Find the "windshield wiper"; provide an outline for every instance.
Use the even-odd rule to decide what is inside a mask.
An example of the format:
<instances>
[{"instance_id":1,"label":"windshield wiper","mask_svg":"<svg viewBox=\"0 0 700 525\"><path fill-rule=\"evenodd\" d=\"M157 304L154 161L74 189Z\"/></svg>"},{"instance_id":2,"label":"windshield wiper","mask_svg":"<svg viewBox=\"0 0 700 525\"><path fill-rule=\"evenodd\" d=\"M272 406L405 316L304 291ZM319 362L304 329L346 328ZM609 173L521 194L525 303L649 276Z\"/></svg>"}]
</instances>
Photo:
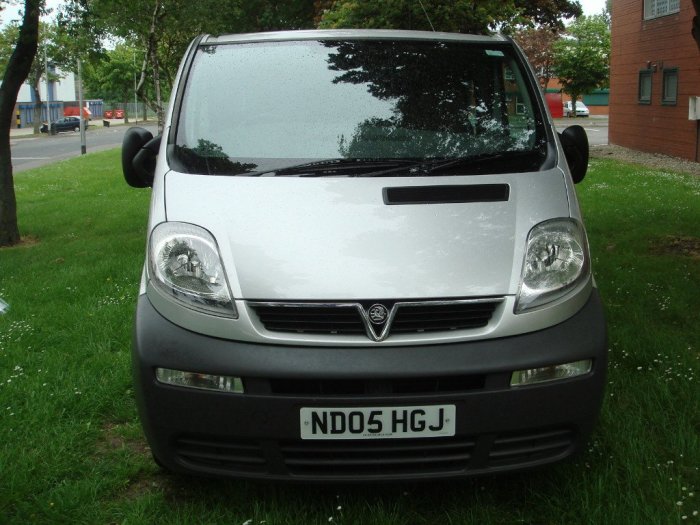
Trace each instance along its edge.
<instances>
[{"instance_id":1,"label":"windshield wiper","mask_svg":"<svg viewBox=\"0 0 700 525\"><path fill-rule=\"evenodd\" d=\"M411 164L357 175L364 177L376 177L406 174L410 176L425 176L451 172L455 168L460 168L458 174L465 175L492 173L502 173L507 171L522 172L536 169L540 155L538 151L528 150L530 151L509 151L492 154L484 154L467 157L415 161ZM523 162L519 159L530 157L532 162ZM514 160L518 161L516 165L512 164Z\"/></svg>"},{"instance_id":2,"label":"windshield wiper","mask_svg":"<svg viewBox=\"0 0 700 525\"><path fill-rule=\"evenodd\" d=\"M248 176L258 176L271 175L275 176L296 175L302 177L343 176L362 176L365 171L373 172L378 170L393 169L416 163L416 159L388 158L332 158L323 160L289 166L276 169L249 173Z\"/></svg>"},{"instance_id":3,"label":"windshield wiper","mask_svg":"<svg viewBox=\"0 0 700 525\"><path fill-rule=\"evenodd\" d=\"M537 168L541 153L535 151L509 151L491 154L484 154L467 157L422 159L412 158L333 158L293 165L276 169L248 173L247 176L288 176L311 177L338 176L359 177L405 176L425 176L443 173L459 168L459 174L502 173L506 171L522 172ZM521 162L524 157L532 158L532 162Z\"/></svg>"}]
</instances>

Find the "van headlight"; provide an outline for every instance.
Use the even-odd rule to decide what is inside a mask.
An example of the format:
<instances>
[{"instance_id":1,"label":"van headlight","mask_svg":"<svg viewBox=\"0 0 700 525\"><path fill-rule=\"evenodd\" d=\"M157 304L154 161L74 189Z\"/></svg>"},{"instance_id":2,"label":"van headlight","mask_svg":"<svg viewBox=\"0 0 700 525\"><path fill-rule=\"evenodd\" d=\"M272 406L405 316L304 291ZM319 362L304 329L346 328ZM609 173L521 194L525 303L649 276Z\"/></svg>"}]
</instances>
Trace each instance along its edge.
<instances>
[{"instance_id":1,"label":"van headlight","mask_svg":"<svg viewBox=\"0 0 700 525\"><path fill-rule=\"evenodd\" d=\"M165 222L156 226L151 234L148 253L149 278L154 287L167 296L173 298L185 306L202 312L235 318L237 315L216 241L210 232L196 225L177 222Z\"/></svg>"},{"instance_id":2,"label":"van headlight","mask_svg":"<svg viewBox=\"0 0 700 525\"><path fill-rule=\"evenodd\" d=\"M541 223L532 228L528 235L526 252L521 277L521 281L514 311L520 313L556 300L564 296L580 282L589 276L589 257L586 237L582 224L572 219L553 219Z\"/></svg>"}]
</instances>

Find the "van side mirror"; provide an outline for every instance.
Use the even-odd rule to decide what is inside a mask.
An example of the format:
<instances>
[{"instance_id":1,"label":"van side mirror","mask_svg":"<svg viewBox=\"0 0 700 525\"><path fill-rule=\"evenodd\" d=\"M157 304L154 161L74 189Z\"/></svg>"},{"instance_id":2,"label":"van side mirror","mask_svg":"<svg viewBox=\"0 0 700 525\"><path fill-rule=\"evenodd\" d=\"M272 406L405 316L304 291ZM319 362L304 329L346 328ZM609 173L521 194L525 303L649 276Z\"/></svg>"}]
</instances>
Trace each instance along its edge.
<instances>
[{"instance_id":1,"label":"van side mirror","mask_svg":"<svg viewBox=\"0 0 700 525\"><path fill-rule=\"evenodd\" d=\"M122 146L122 168L124 177L126 181L130 186L140 188L152 186L155 173L156 162L161 140L161 136L153 137L152 133L140 127L132 127L125 133Z\"/></svg>"},{"instance_id":2,"label":"van side mirror","mask_svg":"<svg viewBox=\"0 0 700 525\"><path fill-rule=\"evenodd\" d=\"M578 183L582 181L586 175L589 158L589 144L586 132L580 125L571 125L559 134L561 142L565 155L574 183Z\"/></svg>"}]
</instances>

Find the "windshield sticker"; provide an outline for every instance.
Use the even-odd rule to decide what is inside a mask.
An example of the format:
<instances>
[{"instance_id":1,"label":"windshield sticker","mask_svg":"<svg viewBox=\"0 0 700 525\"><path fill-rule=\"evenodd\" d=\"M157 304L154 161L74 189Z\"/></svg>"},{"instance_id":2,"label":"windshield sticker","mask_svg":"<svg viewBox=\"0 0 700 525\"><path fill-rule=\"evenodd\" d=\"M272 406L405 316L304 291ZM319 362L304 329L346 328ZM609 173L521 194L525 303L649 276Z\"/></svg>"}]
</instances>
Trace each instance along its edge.
<instances>
[{"instance_id":1,"label":"windshield sticker","mask_svg":"<svg viewBox=\"0 0 700 525\"><path fill-rule=\"evenodd\" d=\"M499 57L503 57L504 55L505 54L501 51L497 50L487 50L489 49L485 50L485 51L488 56Z\"/></svg>"}]
</instances>

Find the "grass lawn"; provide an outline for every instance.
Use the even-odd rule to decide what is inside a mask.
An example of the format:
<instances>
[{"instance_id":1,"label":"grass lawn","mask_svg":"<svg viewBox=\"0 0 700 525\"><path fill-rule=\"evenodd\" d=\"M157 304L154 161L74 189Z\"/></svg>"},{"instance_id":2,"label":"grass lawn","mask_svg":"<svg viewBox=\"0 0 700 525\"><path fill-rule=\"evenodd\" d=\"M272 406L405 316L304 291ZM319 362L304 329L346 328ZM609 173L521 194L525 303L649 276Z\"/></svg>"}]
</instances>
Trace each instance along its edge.
<instances>
[{"instance_id":1,"label":"grass lawn","mask_svg":"<svg viewBox=\"0 0 700 525\"><path fill-rule=\"evenodd\" d=\"M23 246L0 250L0 295L11 307L0 319L0 523L99 524L125 523L290 524L354 523L371 524L641 524L700 523L700 178L649 170L608 160L595 160L579 191L589 234L596 278L607 309L610 345L609 383L600 423L587 451L576 460L534 472L454 482L368 486L296 486L186 478L161 473L151 459L138 423L130 378L130 339L132 318L143 259L149 191L128 188L121 178L118 151L108 151L15 175L21 230L28 240Z\"/></svg>"}]
</instances>

